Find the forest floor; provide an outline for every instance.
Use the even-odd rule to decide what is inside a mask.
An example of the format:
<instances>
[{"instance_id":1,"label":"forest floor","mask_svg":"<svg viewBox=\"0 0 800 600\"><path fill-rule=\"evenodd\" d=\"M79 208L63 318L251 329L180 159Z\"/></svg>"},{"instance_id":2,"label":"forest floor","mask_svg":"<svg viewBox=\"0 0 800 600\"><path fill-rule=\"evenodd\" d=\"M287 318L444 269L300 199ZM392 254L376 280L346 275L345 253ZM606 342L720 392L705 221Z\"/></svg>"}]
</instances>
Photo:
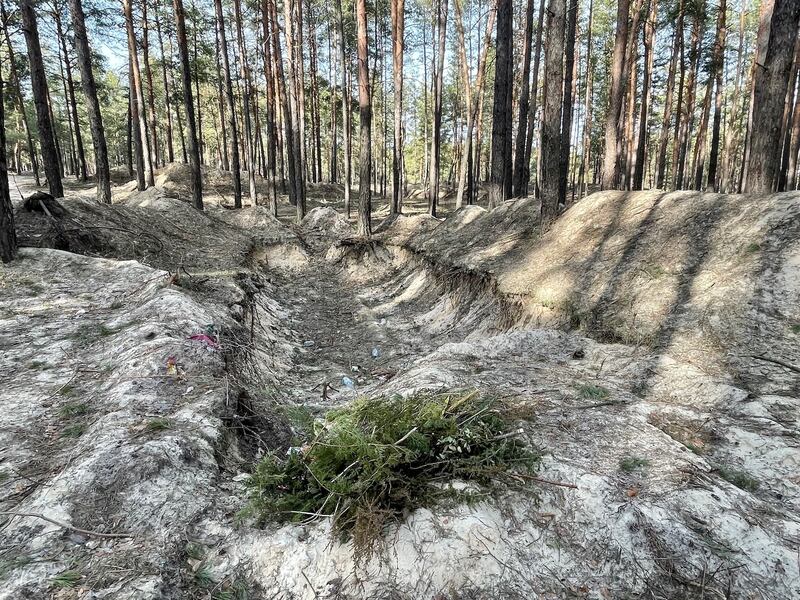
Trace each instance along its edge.
<instances>
[{"instance_id":1,"label":"forest floor","mask_svg":"<svg viewBox=\"0 0 800 600\"><path fill-rule=\"evenodd\" d=\"M381 224L372 243L352 245L353 225L322 201L300 225L273 220L260 206L237 212L213 206L202 216L180 199L182 179L166 174L155 189L140 193L120 184L112 207L95 205L90 187L72 186L57 226L43 214L18 211L23 248L20 260L3 269L0 290L0 374L4 382L0 434L0 598L789 598L800 597L800 240L800 195L787 194L765 199L690 193L599 194L577 204L548 232L538 231L535 200L512 201L489 213L471 206L442 221L418 214ZM285 415L300 406L318 416L355 398L470 388L505 399L528 444L543 454L536 481L506 488L472 505L421 508L383 532L385 546L366 563L354 561L352 545L331 539L328 522L259 527L240 513L247 504L246 476L258 457L273 449L284 453L294 434ZM27 197L31 181L19 178L19 189Z\"/></svg>"}]
</instances>

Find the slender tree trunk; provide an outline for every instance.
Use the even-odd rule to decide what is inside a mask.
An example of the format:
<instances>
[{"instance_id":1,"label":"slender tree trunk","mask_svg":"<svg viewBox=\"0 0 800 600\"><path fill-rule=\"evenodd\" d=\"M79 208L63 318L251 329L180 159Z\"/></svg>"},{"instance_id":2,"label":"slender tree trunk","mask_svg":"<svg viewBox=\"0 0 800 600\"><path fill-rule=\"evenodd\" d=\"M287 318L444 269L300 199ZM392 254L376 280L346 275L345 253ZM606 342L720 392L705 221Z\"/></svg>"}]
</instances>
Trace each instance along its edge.
<instances>
[{"instance_id":1,"label":"slender tree trunk","mask_svg":"<svg viewBox=\"0 0 800 600\"><path fill-rule=\"evenodd\" d=\"M132 86L132 114L135 127L138 127L139 137L134 136L135 140L141 139L134 150L140 155L144 171L142 176L138 176L140 191L154 184L152 161L149 146L148 130L145 113L145 104L138 58L137 44L135 36L133 17L131 0L123 0L123 9L125 16L130 62Z\"/></svg>"},{"instance_id":2,"label":"slender tree trunk","mask_svg":"<svg viewBox=\"0 0 800 600\"><path fill-rule=\"evenodd\" d=\"M222 170L226 171L230 171L230 164L228 142L228 134L225 116L225 100L226 96L225 83L221 61L221 54L223 50L220 42L219 25L215 26L215 61L217 84L218 108L220 125L218 131L215 125L215 133L218 137L219 145L219 149L218 154ZM215 1L215 14L217 20L219 18ZM227 54L227 48L225 50Z\"/></svg>"},{"instance_id":3,"label":"slender tree trunk","mask_svg":"<svg viewBox=\"0 0 800 600\"><path fill-rule=\"evenodd\" d=\"M256 166L255 147L251 115L252 83L244 36L241 7L241 0L234 0L234 17L240 61L240 75L242 82L242 90L245 148L247 159L249 190L250 199L253 206L258 204L256 181Z\"/></svg>"},{"instance_id":4,"label":"slender tree trunk","mask_svg":"<svg viewBox=\"0 0 800 600\"><path fill-rule=\"evenodd\" d=\"M633 172L632 185L632 190L639 190L643 188L647 149L647 138L651 93L655 30L657 15L657 0L650 0L650 6L649 15L644 27L644 66L642 100L640 110L638 137L636 148L636 158Z\"/></svg>"},{"instance_id":5,"label":"slender tree trunk","mask_svg":"<svg viewBox=\"0 0 800 600\"><path fill-rule=\"evenodd\" d=\"M16 257L17 251L17 242L13 212L13 207L10 197L7 169L6 144L5 126L0 126L0 258L3 263L8 263ZM5 124L5 117L4 104L5 100L4 83L2 76L2 71L0 68L0 124Z\"/></svg>"},{"instance_id":6,"label":"slender tree trunk","mask_svg":"<svg viewBox=\"0 0 800 600\"><path fill-rule=\"evenodd\" d=\"M6 41L10 66L11 82L15 89L15 96L17 103L19 113L21 117L26 137L28 150L37 188L41 185L38 160L29 123L25 109L25 104L16 64L15 54L8 30L8 18L4 3L0 1L0 15L3 31Z\"/></svg>"},{"instance_id":7,"label":"slender tree trunk","mask_svg":"<svg viewBox=\"0 0 800 600\"><path fill-rule=\"evenodd\" d=\"M436 70L434 74L434 97L433 124L430 159L430 169L431 183L429 188L428 207L428 213L435 217L437 213L438 199L440 184L441 131L443 95L444 63L446 47L446 31L448 7L448 0L437 0L438 36L438 49Z\"/></svg>"},{"instance_id":8,"label":"slender tree trunk","mask_svg":"<svg viewBox=\"0 0 800 600\"><path fill-rule=\"evenodd\" d=\"M589 9L587 32L586 69L586 77L583 135L582 150L582 159L580 167L579 180L578 184L580 197L588 194L588 183L584 186L589 171L591 167L591 143L592 121L592 108L593 70L592 37L593 15L593 0L590 0Z\"/></svg>"},{"instance_id":9,"label":"slender tree trunk","mask_svg":"<svg viewBox=\"0 0 800 600\"><path fill-rule=\"evenodd\" d=\"M625 52L628 34L629 0L619 0L617 6L617 13L616 36L612 59L611 86L609 97L609 108L606 116L605 131L605 149L601 185L603 189L615 189L620 183L620 162L622 147L622 141L620 133L620 121L622 114L624 90L623 81L623 76L625 72Z\"/></svg>"},{"instance_id":10,"label":"slender tree trunk","mask_svg":"<svg viewBox=\"0 0 800 600\"><path fill-rule=\"evenodd\" d=\"M766 193L775 189L780 167L780 144L775 141L779 139L785 99L788 89L790 72L800 16L800 4L794 0L775 0L770 26L768 47L764 64L756 67L753 98L753 124L750 140L750 153L748 161L745 192L750 193Z\"/></svg>"},{"instance_id":11,"label":"slender tree trunk","mask_svg":"<svg viewBox=\"0 0 800 600\"><path fill-rule=\"evenodd\" d=\"M298 47L299 40L296 30L300 23L296 18L297 10L295 4L301 0L286 0L284 4L284 16L287 51L290 58L287 76L289 103L289 110L291 114L291 121L294 126L287 132L288 142L291 146L292 152L289 162L294 162L293 172L290 164L290 173L294 173L294 180L293 185L297 212L298 222L305 216L305 162L303 152L303 126L304 116L300 107L300 88L303 83L299 79L297 59L299 54L302 63L301 51Z\"/></svg>"},{"instance_id":12,"label":"slender tree trunk","mask_svg":"<svg viewBox=\"0 0 800 600\"><path fill-rule=\"evenodd\" d=\"M146 84L148 93L146 98L147 104L147 113L149 124L149 143L151 156L152 166L157 167L162 164L158 147L157 122L155 104L155 96L152 73L149 57L149 26L147 14L148 4L149 0L142 0L142 58Z\"/></svg>"},{"instance_id":13,"label":"slender tree trunk","mask_svg":"<svg viewBox=\"0 0 800 600\"><path fill-rule=\"evenodd\" d=\"M799 92L795 100L792 121L789 154L787 172L787 190L790 191L796 190L798 186L798 162L800 162L800 94ZM798 69L798 79L800 82L800 69Z\"/></svg>"},{"instance_id":14,"label":"slender tree trunk","mask_svg":"<svg viewBox=\"0 0 800 600\"><path fill-rule=\"evenodd\" d=\"M536 117L538 108L538 95L539 73L540 58L542 45L544 24L545 6L545 0L541 0L539 8L539 12L534 53L532 79L528 117L528 123L525 144L525 157L523 165L522 187L526 196L529 192L530 178L530 163L532 154L533 142L537 129Z\"/></svg>"},{"instance_id":15,"label":"slender tree trunk","mask_svg":"<svg viewBox=\"0 0 800 600\"><path fill-rule=\"evenodd\" d=\"M356 0L357 28L358 79L359 89L360 135L359 221L359 234L367 238L371 237L371 190L370 186L371 174L371 122L372 112L369 74L366 6L366 0Z\"/></svg>"},{"instance_id":16,"label":"slender tree trunk","mask_svg":"<svg viewBox=\"0 0 800 600\"><path fill-rule=\"evenodd\" d=\"M230 150L231 172L234 191L234 208L242 208L241 170L238 146L239 135L236 112L236 107L232 83L227 41L221 0L214 0L217 29L220 47L220 59L224 79L225 95L227 106L226 114L232 142Z\"/></svg>"},{"instance_id":17,"label":"slender tree trunk","mask_svg":"<svg viewBox=\"0 0 800 600\"><path fill-rule=\"evenodd\" d=\"M272 52L272 36L278 34L270 27L269 10L266 5L262 4L262 19L265 83L266 125L267 146L266 151L268 191L270 211L276 218L278 209L277 186L277 165L276 154L278 146L276 128L276 96Z\"/></svg>"},{"instance_id":18,"label":"slender tree trunk","mask_svg":"<svg viewBox=\"0 0 800 600\"><path fill-rule=\"evenodd\" d=\"M793 112L793 108L796 102L796 95L800 93L795 91L797 75L800 73L800 34L796 39L793 64L791 68L787 93L786 102L782 124L782 133L781 138L782 142L781 162L780 169L776 183L775 190L780 192L787 190L789 157L791 149L792 116Z\"/></svg>"},{"instance_id":19,"label":"slender tree trunk","mask_svg":"<svg viewBox=\"0 0 800 600\"><path fill-rule=\"evenodd\" d=\"M296 189L296 177L295 172L300 166L294 155L293 134L293 116L286 88L281 47L278 35L279 30L276 4L276 0L266 0L269 6L270 26L272 33L272 55L276 86L279 102L282 108L284 131L284 144L287 158L286 162L289 198L290 203L296 207L298 201L298 193Z\"/></svg>"},{"instance_id":20,"label":"slender tree trunk","mask_svg":"<svg viewBox=\"0 0 800 600\"><path fill-rule=\"evenodd\" d=\"M183 88L184 106L186 115L188 146L188 152L192 173L192 179L191 184L193 203L198 210L203 210L202 179L201 163L196 128L192 92L192 76L189 59L189 54L186 34L185 15L183 4L183 0L173 0L176 26L176 33L180 62Z\"/></svg>"},{"instance_id":21,"label":"slender tree trunk","mask_svg":"<svg viewBox=\"0 0 800 600\"><path fill-rule=\"evenodd\" d=\"M684 106L681 118L677 150L677 159L675 167L676 173L674 184L675 189L683 189L685 185L685 175L690 135L694 114L694 107L701 54L700 42L702 38L703 22L703 15L705 8L705 0L702 0L702 10L695 13L691 36L690 63L690 69Z\"/></svg>"},{"instance_id":22,"label":"slender tree trunk","mask_svg":"<svg viewBox=\"0 0 800 600\"><path fill-rule=\"evenodd\" d=\"M164 48L160 19L160 7L158 2L155 3L155 21L157 36L161 58L162 81L163 81L166 118L166 125L165 129L166 139L167 161L171 163L175 160L173 145L173 130L172 115L171 98L170 94L173 87L171 80L171 68L168 70L167 61L167 57L165 53Z\"/></svg>"},{"instance_id":23,"label":"slender tree trunk","mask_svg":"<svg viewBox=\"0 0 800 600\"><path fill-rule=\"evenodd\" d=\"M404 20L404 0L391 0L392 42L394 89L394 129L392 163L392 189L391 214L398 214L402 211L403 189L403 87Z\"/></svg>"},{"instance_id":24,"label":"slender tree trunk","mask_svg":"<svg viewBox=\"0 0 800 600\"><path fill-rule=\"evenodd\" d=\"M506 164L511 158L506 152L512 133L510 127L509 100L513 78L510 68L513 49L512 4L511 0L497 0L497 21L494 96L491 153L491 177L489 187L489 208L493 209L506 199Z\"/></svg>"},{"instance_id":25,"label":"slender tree trunk","mask_svg":"<svg viewBox=\"0 0 800 600\"><path fill-rule=\"evenodd\" d=\"M741 87L743 76L745 25L746 10L744 5L740 11L739 28L739 36L736 71L736 76L732 98L734 107L730 119L730 125L731 133L726 137L720 187L721 193L729 193L732 187L731 183L734 179L737 168L733 163L734 154L738 154L738 146L740 142L745 99L741 91Z\"/></svg>"},{"instance_id":26,"label":"slender tree trunk","mask_svg":"<svg viewBox=\"0 0 800 600\"><path fill-rule=\"evenodd\" d=\"M79 181L83 182L87 180L87 170L86 161L75 95L75 89L69 57L66 44L66 37L63 31L60 11L60 7L56 6L54 12L57 28L57 36L60 42L64 60L67 90L67 98L69 103L75 138L75 146L77 157L78 167L76 175Z\"/></svg>"},{"instance_id":27,"label":"slender tree trunk","mask_svg":"<svg viewBox=\"0 0 800 600\"><path fill-rule=\"evenodd\" d=\"M350 83L346 47L346 36L342 0L337 0L338 17L339 27L340 56L342 68L342 78L341 82L343 95L342 112L344 156L344 196L345 212L350 218L351 206L352 163L351 159L352 153L351 99Z\"/></svg>"},{"instance_id":28,"label":"slender tree trunk","mask_svg":"<svg viewBox=\"0 0 800 600\"><path fill-rule=\"evenodd\" d=\"M54 132L48 104L48 94L46 76L44 69L33 0L20 0L20 6L23 32L25 36L29 59L31 75L31 82L36 110L42 156L50 193L57 198L64 196Z\"/></svg>"},{"instance_id":29,"label":"slender tree trunk","mask_svg":"<svg viewBox=\"0 0 800 600\"><path fill-rule=\"evenodd\" d=\"M338 183L338 121L337 117L339 101L336 94L337 66L337 60L334 54L334 37L333 16L332 11L329 15L328 36L329 77L330 97L330 124L329 179L330 183Z\"/></svg>"},{"instance_id":30,"label":"slender tree trunk","mask_svg":"<svg viewBox=\"0 0 800 600\"><path fill-rule=\"evenodd\" d=\"M466 51L465 35L461 2L455 0L456 20L460 50L461 74L465 88L465 97L467 117L464 148L462 152L456 203L456 208L463 206L465 191L467 198L467 204L472 204L473 191L472 186L472 140L475 124L479 119L479 111L480 99L483 93L488 52L491 44L491 35L493 30L496 13L496 2L491 6L487 19L487 25L478 62L477 78L474 86L470 84L469 66Z\"/></svg>"},{"instance_id":31,"label":"slender tree trunk","mask_svg":"<svg viewBox=\"0 0 800 600\"><path fill-rule=\"evenodd\" d=\"M717 170L720 140L720 133L723 109L723 80L725 48L727 31L726 22L727 0L720 0L718 11L717 28L713 58L713 65L715 81L715 109L712 128L712 136L710 150L707 191L719 189L717 182Z\"/></svg>"},{"instance_id":32,"label":"slender tree trunk","mask_svg":"<svg viewBox=\"0 0 800 600\"><path fill-rule=\"evenodd\" d=\"M541 142L542 184L542 203L541 207L543 224L551 222L558 216L561 184L561 162L562 140L561 134L563 102L564 72L563 58L565 49L566 5L565 0L550 0L547 13L544 84L543 93L544 97Z\"/></svg>"},{"instance_id":33,"label":"slender tree trunk","mask_svg":"<svg viewBox=\"0 0 800 600\"><path fill-rule=\"evenodd\" d=\"M570 0L566 15L567 23L567 35L565 43L563 98L561 113L562 124L561 129L561 143L558 188L558 205L565 205L570 157L570 146L572 129L573 99L576 92L575 85L575 48L578 2L574 0Z\"/></svg>"},{"instance_id":34,"label":"slender tree trunk","mask_svg":"<svg viewBox=\"0 0 800 600\"><path fill-rule=\"evenodd\" d=\"M64 174L71 174L75 176L77 181L81 179L77 168L77 161L75 151L74 132L73 121L69 104L69 95L67 87L67 80L64 68L65 59L60 46L58 52L60 78L62 83L63 96L67 105L66 118L68 133L68 147L69 153L67 157L66 169ZM51 116L55 124L56 122L53 111L52 100L51 98Z\"/></svg>"},{"instance_id":35,"label":"slender tree trunk","mask_svg":"<svg viewBox=\"0 0 800 600\"><path fill-rule=\"evenodd\" d=\"M673 109L673 100L677 67L682 43L684 16L683 0L679 0L677 18L673 35L672 53L670 58L666 86L666 91L656 163L657 174L655 188L664 189L667 166L667 153L670 125ZM678 112L680 111L680 98L679 96Z\"/></svg>"},{"instance_id":36,"label":"slender tree trunk","mask_svg":"<svg viewBox=\"0 0 800 600\"><path fill-rule=\"evenodd\" d=\"M522 197L526 194L527 188L524 181L525 166L527 157L525 147L528 124L528 113L530 106L530 67L533 33L534 0L527 0L526 7L525 29L523 39L523 53L522 72L520 84L519 111L515 152L514 157L512 190L515 196ZM537 40L540 39L537 31Z\"/></svg>"}]
</instances>

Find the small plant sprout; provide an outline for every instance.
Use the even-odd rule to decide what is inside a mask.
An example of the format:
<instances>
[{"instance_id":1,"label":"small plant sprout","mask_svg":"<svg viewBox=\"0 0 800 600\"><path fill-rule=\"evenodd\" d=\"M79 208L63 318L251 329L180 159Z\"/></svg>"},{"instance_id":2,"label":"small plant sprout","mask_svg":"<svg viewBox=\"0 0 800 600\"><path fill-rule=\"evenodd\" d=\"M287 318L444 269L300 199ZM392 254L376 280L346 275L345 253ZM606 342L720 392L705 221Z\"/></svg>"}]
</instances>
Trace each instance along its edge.
<instances>
[{"instance_id":1,"label":"small plant sprout","mask_svg":"<svg viewBox=\"0 0 800 600\"><path fill-rule=\"evenodd\" d=\"M68 570L60 573L52 579L52 585L57 588L66 589L75 587L82 577L80 572L73 570Z\"/></svg>"},{"instance_id":2,"label":"small plant sprout","mask_svg":"<svg viewBox=\"0 0 800 600\"><path fill-rule=\"evenodd\" d=\"M634 456L631 456L620 459L619 466L621 470L627 473L646 468L650 465L650 461L645 458Z\"/></svg>"}]
</instances>

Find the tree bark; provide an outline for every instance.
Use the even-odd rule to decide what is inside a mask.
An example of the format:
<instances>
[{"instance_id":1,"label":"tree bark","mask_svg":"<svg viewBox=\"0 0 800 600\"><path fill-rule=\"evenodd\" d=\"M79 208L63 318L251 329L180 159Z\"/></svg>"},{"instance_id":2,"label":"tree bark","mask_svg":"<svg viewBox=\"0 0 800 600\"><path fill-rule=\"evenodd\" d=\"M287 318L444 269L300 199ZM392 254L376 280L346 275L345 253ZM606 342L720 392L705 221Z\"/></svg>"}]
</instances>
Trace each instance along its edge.
<instances>
[{"instance_id":1,"label":"tree bark","mask_svg":"<svg viewBox=\"0 0 800 600\"><path fill-rule=\"evenodd\" d=\"M272 52L272 36L278 34L271 28L268 8L265 3L261 5L262 20L264 59L266 118L266 133L267 141L266 154L269 204L271 213L276 217L278 208L277 187L277 163L276 154L278 147L276 127L276 96Z\"/></svg>"},{"instance_id":2,"label":"tree bark","mask_svg":"<svg viewBox=\"0 0 800 600\"><path fill-rule=\"evenodd\" d=\"M155 104L155 94L149 56L149 26L147 14L148 4L149 0L142 0L142 59L146 84L147 82L147 94L146 98L147 106L147 115L149 122L149 143L151 155L152 166L157 167L161 165L160 155L158 145L157 124Z\"/></svg>"},{"instance_id":3,"label":"tree bark","mask_svg":"<svg viewBox=\"0 0 800 600\"><path fill-rule=\"evenodd\" d=\"M525 156L523 166L522 185L525 195L529 194L530 176L530 164L532 153L533 142L536 131L536 117L538 106L538 97L539 69L543 35L545 7L545 0L541 0L539 8L539 12L534 53L532 79L528 117L528 123L525 144Z\"/></svg>"},{"instance_id":4,"label":"tree bark","mask_svg":"<svg viewBox=\"0 0 800 600\"><path fill-rule=\"evenodd\" d=\"M241 170L238 146L239 134L236 113L236 107L233 90L224 19L221 0L214 0L218 36L220 41L220 60L222 67L227 108L226 114L232 142L230 146L230 165L234 191L234 208L242 208Z\"/></svg>"},{"instance_id":5,"label":"tree bark","mask_svg":"<svg viewBox=\"0 0 800 600\"><path fill-rule=\"evenodd\" d=\"M160 19L160 9L158 1L155 6L155 22L161 60L162 77L164 89L164 94L166 117L166 124L165 131L166 139L167 161L171 163L175 160L173 145L173 129L171 99L170 93L173 88L171 81L171 70L167 66L167 56L165 55Z\"/></svg>"},{"instance_id":6,"label":"tree bark","mask_svg":"<svg viewBox=\"0 0 800 600\"><path fill-rule=\"evenodd\" d=\"M135 151L142 158L137 158L137 163L142 162L144 171L141 177L137 172L137 179L140 191L154 184L154 179L151 155L149 145L148 131L145 112L145 104L134 26L131 0L123 0L123 8L126 24L132 87L132 115L134 123L134 127L138 127L139 137L133 136L136 141Z\"/></svg>"},{"instance_id":7,"label":"tree bark","mask_svg":"<svg viewBox=\"0 0 800 600\"><path fill-rule=\"evenodd\" d=\"M20 5L23 31L25 36L31 72L31 83L36 111L39 132L40 144L44 166L50 192L54 197L59 198L64 196L54 131L49 109L46 75L44 69L33 0L21 0Z\"/></svg>"},{"instance_id":8,"label":"tree bark","mask_svg":"<svg viewBox=\"0 0 800 600\"><path fill-rule=\"evenodd\" d=\"M727 31L726 22L727 0L720 0L718 11L717 28L713 58L713 64L715 83L715 109L712 128L712 135L709 160L707 191L713 191L719 189L717 182L717 170L719 154L720 133L723 109L723 79L725 48Z\"/></svg>"},{"instance_id":9,"label":"tree bark","mask_svg":"<svg viewBox=\"0 0 800 600\"><path fill-rule=\"evenodd\" d=\"M497 22L493 116L491 150L491 173L489 187L489 208L493 209L506 199L506 167L510 160L510 152L511 120L509 112L509 104L513 79L513 74L510 70L513 47L512 4L511 0L497 0Z\"/></svg>"},{"instance_id":10,"label":"tree bark","mask_svg":"<svg viewBox=\"0 0 800 600\"><path fill-rule=\"evenodd\" d=\"M297 4L300 0L285 0L284 7L285 34L289 64L287 79L289 94L289 108L293 125L289 133L289 139L292 149L292 157L289 162L296 162L293 169L294 175L294 189L298 223L305 215L305 171L306 167L303 150L304 142L304 114L301 108L302 102L301 96L303 83L298 62L302 64L302 52L299 47L300 39L298 29L301 23L299 16Z\"/></svg>"},{"instance_id":11,"label":"tree bark","mask_svg":"<svg viewBox=\"0 0 800 600\"><path fill-rule=\"evenodd\" d=\"M584 116L582 150L582 159L580 167L578 188L580 196L588 195L588 186L587 179L588 173L591 167L591 143L592 121L593 68L592 37L593 15L593 0L589 0L589 8L587 34L586 69L586 77Z\"/></svg>"},{"instance_id":12,"label":"tree bark","mask_svg":"<svg viewBox=\"0 0 800 600\"><path fill-rule=\"evenodd\" d=\"M431 182L429 188L428 211L431 216L437 216L438 199L440 184L441 132L443 94L444 64L446 45L446 31L448 7L448 0L437 0L438 44L437 64L434 76L434 90L433 99L434 103L430 163L430 172Z\"/></svg>"},{"instance_id":13,"label":"tree bark","mask_svg":"<svg viewBox=\"0 0 800 600\"><path fill-rule=\"evenodd\" d=\"M247 156L248 179L250 200L253 206L258 204L256 181L256 162L252 118L251 120L252 83L244 36L241 7L241 0L234 0L234 17L240 61L240 74L242 81L242 93L245 144Z\"/></svg>"},{"instance_id":14,"label":"tree bark","mask_svg":"<svg viewBox=\"0 0 800 600\"><path fill-rule=\"evenodd\" d=\"M337 0L339 32L339 43L340 57L342 69L341 82L343 99L342 106L343 119L344 175L344 201L346 215L350 218L351 206L352 164L352 136L351 113L351 98L349 72L347 59L345 23L342 5L342 0Z\"/></svg>"},{"instance_id":15,"label":"tree bark","mask_svg":"<svg viewBox=\"0 0 800 600\"><path fill-rule=\"evenodd\" d=\"M16 257L17 251L17 241L14 222L13 207L10 197L10 192L7 172L6 139L5 126L0 126L0 258L3 263L8 263ZM4 103L5 99L4 82L2 76L2 70L0 70L0 124L5 124Z\"/></svg>"},{"instance_id":16,"label":"tree bark","mask_svg":"<svg viewBox=\"0 0 800 600\"><path fill-rule=\"evenodd\" d=\"M201 163L197 136L192 91L192 76L189 59L189 54L186 34L185 15L183 4L183 0L173 0L176 26L176 34L180 61L183 89L184 107L186 115L187 130L188 154L192 172L191 186L193 203L198 210L203 210L202 179Z\"/></svg>"},{"instance_id":17,"label":"tree bark","mask_svg":"<svg viewBox=\"0 0 800 600\"><path fill-rule=\"evenodd\" d=\"M542 179L541 186L541 208L543 227L552 222L558 216L562 173L561 162L562 139L561 134L563 101L564 73L563 57L565 48L566 0L550 0L547 15L545 54L545 66L543 96L544 100L542 125L541 146Z\"/></svg>"},{"instance_id":18,"label":"tree bark","mask_svg":"<svg viewBox=\"0 0 800 600\"><path fill-rule=\"evenodd\" d=\"M570 0L566 16L567 22L567 33L565 50L563 96L561 115L562 122L561 129L561 142L559 176L558 205L565 205L570 158L573 106L573 97L576 92L575 85L575 46L578 4L577 0Z\"/></svg>"},{"instance_id":19,"label":"tree bark","mask_svg":"<svg viewBox=\"0 0 800 600\"><path fill-rule=\"evenodd\" d=\"M404 0L391 0L392 42L394 93L394 120L392 166L392 187L391 214L398 214L402 212L403 189L403 98L403 63L404 41Z\"/></svg>"},{"instance_id":20,"label":"tree bark","mask_svg":"<svg viewBox=\"0 0 800 600\"><path fill-rule=\"evenodd\" d=\"M639 190L643 188L645 170L646 164L648 123L651 97L652 73L654 54L654 42L657 13L657 0L650 0L650 10L644 29L644 65L642 98L639 121L638 140L636 147L636 159L633 173L632 190Z\"/></svg>"},{"instance_id":21,"label":"tree bark","mask_svg":"<svg viewBox=\"0 0 800 600\"><path fill-rule=\"evenodd\" d=\"M76 174L78 181L85 182L87 179L87 169L86 160L76 102L74 81L72 75L72 69L66 44L66 38L63 31L61 16L61 8L57 3L54 7L54 15L57 28L57 36L59 39L64 60L64 65L66 78L67 94L67 99L69 103L71 119L73 123L75 142L75 147L78 166Z\"/></svg>"},{"instance_id":22,"label":"tree bark","mask_svg":"<svg viewBox=\"0 0 800 600\"><path fill-rule=\"evenodd\" d=\"M673 35L672 53L669 63L664 104L656 163L657 174L655 188L664 189L667 167L667 150L669 137L670 123L672 118L675 81L678 62L682 43L684 16L683 0L679 0L677 18ZM681 109L678 105L678 115Z\"/></svg>"},{"instance_id":23,"label":"tree bark","mask_svg":"<svg viewBox=\"0 0 800 600\"><path fill-rule=\"evenodd\" d=\"M516 143L514 155L512 190L515 197L523 197L527 192L524 180L526 158L525 146L528 124L528 112L530 108L530 65L532 49L534 6L534 0L527 0L526 7L525 28L523 38L523 54L522 71L520 83L519 110Z\"/></svg>"},{"instance_id":24,"label":"tree bark","mask_svg":"<svg viewBox=\"0 0 800 600\"><path fill-rule=\"evenodd\" d=\"M623 76L625 72L625 53L628 35L629 0L619 0L617 7L617 19L615 43L612 58L611 87L609 95L609 108L606 116L605 131L605 147L601 185L602 189L614 189L620 184L620 160L622 148L622 141L620 133L620 121L622 114L624 90L623 81Z\"/></svg>"},{"instance_id":25,"label":"tree bark","mask_svg":"<svg viewBox=\"0 0 800 600\"><path fill-rule=\"evenodd\" d=\"M357 28L358 79L359 87L360 139L359 217L359 235L369 238L371 234L371 190L370 186L371 176L371 122L372 112L369 74L366 6L366 0L356 0Z\"/></svg>"},{"instance_id":26,"label":"tree bark","mask_svg":"<svg viewBox=\"0 0 800 600\"><path fill-rule=\"evenodd\" d=\"M766 193L776 188L780 166L780 144L776 142L780 135L785 98L788 90L790 72L800 16L800 4L795 0L775 0L770 26L768 47L764 64L756 67L753 98L753 123L750 139L750 155L746 166L747 170L745 191L749 193Z\"/></svg>"}]
</instances>

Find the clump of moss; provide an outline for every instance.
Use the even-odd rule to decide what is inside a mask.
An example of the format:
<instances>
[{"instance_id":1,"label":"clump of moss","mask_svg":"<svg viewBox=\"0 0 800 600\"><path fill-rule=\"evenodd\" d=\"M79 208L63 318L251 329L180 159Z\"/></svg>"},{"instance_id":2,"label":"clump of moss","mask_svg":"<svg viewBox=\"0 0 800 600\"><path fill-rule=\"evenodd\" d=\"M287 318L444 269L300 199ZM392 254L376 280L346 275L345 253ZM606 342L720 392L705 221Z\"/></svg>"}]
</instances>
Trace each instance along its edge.
<instances>
[{"instance_id":1,"label":"clump of moss","mask_svg":"<svg viewBox=\"0 0 800 600\"><path fill-rule=\"evenodd\" d=\"M585 399L604 400L608 398L610 394L606 388L590 384L580 384L577 388L579 394Z\"/></svg>"},{"instance_id":2,"label":"clump of moss","mask_svg":"<svg viewBox=\"0 0 800 600\"><path fill-rule=\"evenodd\" d=\"M330 411L324 419L315 422L305 445L291 449L286 457L271 453L258 464L249 482L253 510L262 520L293 521L331 517L334 534L346 539L352 537L357 558L372 554L385 524L417 508L446 499L465 501L475 491L457 490L447 484L453 480L468 481L489 488L500 480L534 468L539 457L521 442L497 403L474 392L451 394L422 394L407 398L360 399L348 407Z\"/></svg>"},{"instance_id":3,"label":"clump of moss","mask_svg":"<svg viewBox=\"0 0 800 600\"><path fill-rule=\"evenodd\" d=\"M748 474L740 470L725 466L719 466L715 469L719 476L740 489L751 492L755 492L760 486L759 482Z\"/></svg>"},{"instance_id":4,"label":"clump of moss","mask_svg":"<svg viewBox=\"0 0 800 600\"><path fill-rule=\"evenodd\" d=\"M650 465L650 461L645 458L634 456L630 456L624 458L619 461L619 466L622 471L630 473L639 469L648 467Z\"/></svg>"}]
</instances>

